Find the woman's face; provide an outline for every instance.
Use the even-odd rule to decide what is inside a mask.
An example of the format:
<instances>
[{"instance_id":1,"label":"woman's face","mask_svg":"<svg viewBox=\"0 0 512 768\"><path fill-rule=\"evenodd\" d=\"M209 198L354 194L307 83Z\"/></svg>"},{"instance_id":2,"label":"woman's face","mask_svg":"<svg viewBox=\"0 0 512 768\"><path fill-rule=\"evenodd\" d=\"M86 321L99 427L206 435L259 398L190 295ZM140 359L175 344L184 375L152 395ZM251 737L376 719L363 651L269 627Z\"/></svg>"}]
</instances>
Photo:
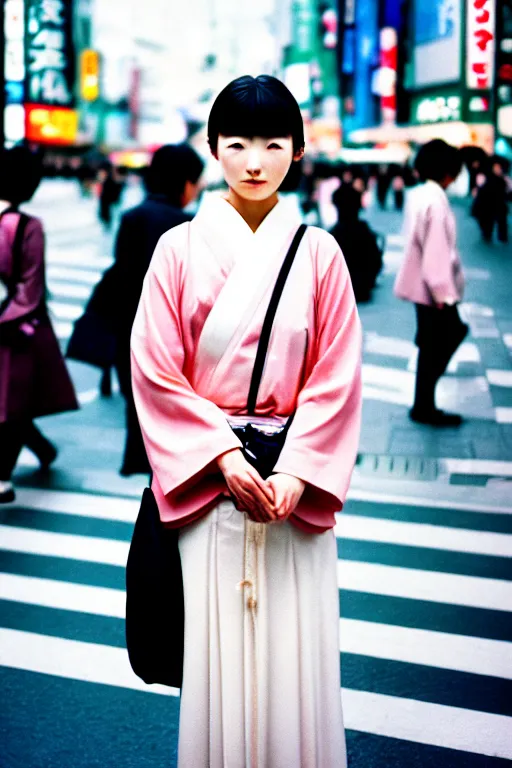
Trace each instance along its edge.
<instances>
[{"instance_id":1,"label":"woman's face","mask_svg":"<svg viewBox=\"0 0 512 768\"><path fill-rule=\"evenodd\" d=\"M277 192L287 174L292 162L300 160L303 154L302 150L294 154L292 136L271 138L257 137L227 136L219 135L216 156L221 165L224 177L230 189L243 199L256 202L266 200Z\"/></svg>"}]
</instances>

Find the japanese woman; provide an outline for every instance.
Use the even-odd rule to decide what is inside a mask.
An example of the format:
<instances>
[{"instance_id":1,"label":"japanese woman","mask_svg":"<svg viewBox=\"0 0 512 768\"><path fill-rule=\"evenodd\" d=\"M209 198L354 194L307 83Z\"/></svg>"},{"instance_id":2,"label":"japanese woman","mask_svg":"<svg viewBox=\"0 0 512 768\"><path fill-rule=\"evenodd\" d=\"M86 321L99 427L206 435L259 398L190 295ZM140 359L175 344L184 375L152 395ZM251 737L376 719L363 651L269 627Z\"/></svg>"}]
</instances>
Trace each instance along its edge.
<instances>
[{"instance_id":1,"label":"japanese woman","mask_svg":"<svg viewBox=\"0 0 512 768\"><path fill-rule=\"evenodd\" d=\"M301 223L298 212L277 194L292 164L302 158L305 143L301 113L293 96L281 82L271 76L245 77L233 81L216 97L207 126L210 150L220 164L227 187L225 194L207 196L193 221L174 228L161 237L146 277L131 339L133 390L145 444L153 472L152 487L163 522L179 529L185 601L185 653L180 715L179 768L343 768L346 758L340 690L339 609L335 515L343 506L357 452L361 411L361 329L347 267L336 241L325 231L309 226L301 241L275 316L255 411L248 416L247 397L263 322L280 268ZM284 445L271 475L265 480L246 458L234 429L250 422L265 432L279 431L293 414Z\"/></svg>"}]
</instances>

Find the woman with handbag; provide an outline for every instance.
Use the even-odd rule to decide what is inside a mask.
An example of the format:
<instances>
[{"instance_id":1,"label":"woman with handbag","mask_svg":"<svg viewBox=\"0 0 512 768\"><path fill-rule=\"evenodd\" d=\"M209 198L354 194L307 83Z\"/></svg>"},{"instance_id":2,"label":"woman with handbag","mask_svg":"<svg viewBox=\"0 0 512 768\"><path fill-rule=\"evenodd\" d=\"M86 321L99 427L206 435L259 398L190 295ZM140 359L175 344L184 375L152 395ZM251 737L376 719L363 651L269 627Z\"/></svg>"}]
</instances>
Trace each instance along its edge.
<instances>
[{"instance_id":1,"label":"woman with handbag","mask_svg":"<svg viewBox=\"0 0 512 768\"><path fill-rule=\"evenodd\" d=\"M47 467L56 457L56 449L33 424L33 418L79 408L74 390L48 316L45 301L44 236L41 222L37 218L18 212L18 206L32 197L40 183L41 171L39 160L25 147L15 147L0 154L0 280L5 289L0 308L0 503L8 503L16 499L11 477L22 447L26 445L37 454L43 467Z\"/></svg>"},{"instance_id":2,"label":"woman with handbag","mask_svg":"<svg viewBox=\"0 0 512 768\"><path fill-rule=\"evenodd\" d=\"M459 427L463 421L460 415L445 412L437 408L435 402L435 389L452 356L468 333L468 326L460 320L457 305L462 299L464 284L462 267L456 244L456 221L445 190L456 180L461 170L462 160L459 150L437 139L425 144L419 151L414 165L423 183L410 192L405 215L405 257L395 283L395 294L400 298L414 303L416 307L417 327L416 344L419 348L414 403L409 416L415 422L437 427Z\"/></svg>"},{"instance_id":3,"label":"woman with handbag","mask_svg":"<svg viewBox=\"0 0 512 768\"><path fill-rule=\"evenodd\" d=\"M179 768L345 768L346 754L340 693L339 648L339 606L335 515L343 506L356 456L361 418L361 329L347 267L335 240L322 229L301 226L299 213L276 194L290 167L304 155L304 134L300 109L288 89L272 76L240 77L223 90L213 105L208 124L209 149L220 164L228 189L224 195L207 197L194 220L162 235L148 271L132 333L132 370L134 398L153 474L151 486L163 523L178 530L185 605L184 659L180 717Z\"/></svg>"}]
</instances>

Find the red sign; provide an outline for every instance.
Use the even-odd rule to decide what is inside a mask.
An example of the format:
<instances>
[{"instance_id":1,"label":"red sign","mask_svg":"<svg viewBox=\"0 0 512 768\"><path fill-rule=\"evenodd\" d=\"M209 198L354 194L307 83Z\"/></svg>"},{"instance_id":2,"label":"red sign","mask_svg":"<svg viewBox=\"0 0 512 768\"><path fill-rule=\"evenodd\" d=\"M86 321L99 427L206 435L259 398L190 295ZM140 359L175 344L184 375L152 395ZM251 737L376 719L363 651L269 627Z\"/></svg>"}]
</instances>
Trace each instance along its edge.
<instances>
[{"instance_id":1,"label":"red sign","mask_svg":"<svg viewBox=\"0 0 512 768\"><path fill-rule=\"evenodd\" d=\"M66 145L73 144L76 140L78 125L78 114L76 110L35 104L25 104L25 133L28 140L40 143Z\"/></svg>"},{"instance_id":2,"label":"red sign","mask_svg":"<svg viewBox=\"0 0 512 768\"><path fill-rule=\"evenodd\" d=\"M471 89L491 89L494 81L495 34L496 14L496 0L468 0L467 7L467 87Z\"/></svg>"}]
</instances>

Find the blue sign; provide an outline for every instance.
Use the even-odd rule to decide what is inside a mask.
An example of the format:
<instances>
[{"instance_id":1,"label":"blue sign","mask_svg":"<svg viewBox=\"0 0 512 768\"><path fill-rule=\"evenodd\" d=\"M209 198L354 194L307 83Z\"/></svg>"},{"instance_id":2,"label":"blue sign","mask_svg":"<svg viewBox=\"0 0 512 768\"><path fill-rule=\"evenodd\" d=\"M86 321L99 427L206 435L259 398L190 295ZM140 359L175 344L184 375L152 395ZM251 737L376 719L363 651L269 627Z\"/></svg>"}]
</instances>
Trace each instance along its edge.
<instances>
[{"instance_id":1,"label":"blue sign","mask_svg":"<svg viewBox=\"0 0 512 768\"><path fill-rule=\"evenodd\" d=\"M454 37L456 30L456 18L459 11L459 2L456 0L418 0L415 4L415 41L416 45L422 45L437 41L450 39Z\"/></svg>"}]
</instances>

